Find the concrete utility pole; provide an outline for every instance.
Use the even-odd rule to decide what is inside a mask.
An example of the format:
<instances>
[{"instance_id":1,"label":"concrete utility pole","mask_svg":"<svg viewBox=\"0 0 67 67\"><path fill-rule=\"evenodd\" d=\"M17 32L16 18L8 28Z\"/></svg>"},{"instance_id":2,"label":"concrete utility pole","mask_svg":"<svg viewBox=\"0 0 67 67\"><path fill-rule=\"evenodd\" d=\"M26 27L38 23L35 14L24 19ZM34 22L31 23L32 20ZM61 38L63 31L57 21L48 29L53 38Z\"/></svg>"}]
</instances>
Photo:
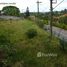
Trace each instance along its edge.
<instances>
[{"instance_id":1,"label":"concrete utility pole","mask_svg":"<svg viewBox=\"0 0 67 67\"><path fill-rule=\"evenodd\" d=\"M39 4L43 2L39 2L39 0L37 2L37 12L39 17Z\"/></svg>"},{"instance_id":2,"label":"concrete utility pole","mask_svg":"<svg viewBox=\"0 0 67 67\"><path fill-rule=\"evenodd\" d=\"M52 39L52 26L53 14L53 9L54 9L61 4L64 0L63 0L53 8L52 4L56 4L57 2L57 0L50 0L50 27L51 37Z\"/></svg>"},{"instance_id":3,"label":"concrete utility pole","mask_svg":"<svg viewBox=\"0 0 67 67\"><path fill-rule=\"evenodd\" d=\"M52 39L52 21L53 17L52 14L53 16L53 12L52 1L54 0L50 0L50 27L51 37Z\"/></svg>"}]
</instances>

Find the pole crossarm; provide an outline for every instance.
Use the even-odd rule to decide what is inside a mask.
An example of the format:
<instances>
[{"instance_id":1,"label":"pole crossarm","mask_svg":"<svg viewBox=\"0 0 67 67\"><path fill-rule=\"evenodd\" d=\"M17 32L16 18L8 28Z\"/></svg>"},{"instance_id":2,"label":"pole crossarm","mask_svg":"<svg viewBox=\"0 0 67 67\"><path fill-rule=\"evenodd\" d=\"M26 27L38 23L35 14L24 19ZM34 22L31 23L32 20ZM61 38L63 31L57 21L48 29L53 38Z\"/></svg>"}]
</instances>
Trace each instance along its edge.
<instances>
[{"instance_id":1,"label":"pole crossarm","mask_svg":"<svg viewBox=\"0 0 67 67\"><path fill-rule=\"evenodd\" d=\"M54 9L61 4L64 0L63 0L52 9Z\"/></svg>"},{"instance_id":2,"label":"pole crossarm","mask_svg":"<svg viewBox=\"0 0 67 67\"><path fill-rule=\"evenodd\" d=\"M39 16L39 4L41 3L43 3L38 0L36 3L37 3L37 10Z\"/></svg>"},{"instance_id":3,"label":"pole crossarm","mask_svg":"<svg viewBox=\"0 0 67 67\"><path fill-rule=\"evenodd\" d=\"M52 0L52 3L55 4L57 3L57 0Z\"/></svg>"},{"instance_id":4,"label":"pole crossarm","mask_svg":"<svg viewBox=\"0 0 67 67\"><path fill-rule=\"evenodd\" d=\"M38 0L37 2L38 4L41 3L43 3Z\"/></svg>"}]
</instances>

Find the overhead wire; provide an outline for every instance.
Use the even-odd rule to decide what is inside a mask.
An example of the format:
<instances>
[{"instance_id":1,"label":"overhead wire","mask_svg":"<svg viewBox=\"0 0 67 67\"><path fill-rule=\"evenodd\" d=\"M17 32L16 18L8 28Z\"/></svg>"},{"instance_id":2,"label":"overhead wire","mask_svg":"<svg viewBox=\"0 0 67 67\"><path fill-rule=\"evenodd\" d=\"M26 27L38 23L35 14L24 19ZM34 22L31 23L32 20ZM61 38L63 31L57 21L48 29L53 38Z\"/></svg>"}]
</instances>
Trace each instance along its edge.
<instances>
[{"instance_id":1,"label":"overhead wire","mask_svg":"<svg viewBox=\"0 0 67 67\"><path fill-rule=\"evenodd\" d=\"M64 0L63 0L52 9L54 9L61 4Z\"/></svg>"}]
</instances>

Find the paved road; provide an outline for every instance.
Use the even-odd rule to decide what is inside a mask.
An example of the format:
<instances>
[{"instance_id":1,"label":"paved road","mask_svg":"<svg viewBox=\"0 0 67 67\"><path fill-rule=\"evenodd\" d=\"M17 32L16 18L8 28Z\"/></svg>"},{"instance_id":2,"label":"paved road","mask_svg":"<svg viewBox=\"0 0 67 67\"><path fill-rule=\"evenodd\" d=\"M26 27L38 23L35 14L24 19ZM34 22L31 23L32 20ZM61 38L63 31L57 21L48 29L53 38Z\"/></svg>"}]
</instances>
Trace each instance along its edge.
<instances>
[{"instance_id":1,"label":"paved road","mask_svg":"<svg viewBox=\"0 0 67 67\"><path fill-rule=\"evenodd\" d=\"M1 19L8 19L6 20L10 19L17 20L15 19L20 19L20 17L11 16L7 16L1 15L3 16L0 16Z\"/></svg>"},{"instance_id":2,"label":"paved road","mask_svg":"<svg viewBox=\"0 0 67 67\"><path fill-rule=\"evenodd\" d=\"M54 35L57 37L61 38L59 39L65 39L63 40L67 41L67 30L66 30L56 27L53 26L52 28L53 34ZM45 29L49 32L50 32L50 25L45 25L44 28Z\"/></svg>"}]
</instances>

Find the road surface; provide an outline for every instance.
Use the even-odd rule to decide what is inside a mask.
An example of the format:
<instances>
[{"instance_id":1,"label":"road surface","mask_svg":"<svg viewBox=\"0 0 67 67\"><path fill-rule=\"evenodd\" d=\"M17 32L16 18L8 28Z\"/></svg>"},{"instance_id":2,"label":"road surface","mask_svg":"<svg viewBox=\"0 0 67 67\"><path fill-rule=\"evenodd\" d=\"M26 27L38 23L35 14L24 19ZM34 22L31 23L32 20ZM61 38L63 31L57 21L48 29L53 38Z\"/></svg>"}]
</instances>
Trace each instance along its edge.
<instances>
[{"instance_id":1,"label":"road surface","mask_svg":"<svg viewBox=\"0 0 67 67\"><path fill-rule=\"evenodd\" d=\"M52 29L53 35L54 35L59 38L63 40L67 41L67 30L66 30L56 27L53 26ZM44 28L45 29L49 32L50 32L50 25L45 25Z\"/></svg>"}]
</instances>

